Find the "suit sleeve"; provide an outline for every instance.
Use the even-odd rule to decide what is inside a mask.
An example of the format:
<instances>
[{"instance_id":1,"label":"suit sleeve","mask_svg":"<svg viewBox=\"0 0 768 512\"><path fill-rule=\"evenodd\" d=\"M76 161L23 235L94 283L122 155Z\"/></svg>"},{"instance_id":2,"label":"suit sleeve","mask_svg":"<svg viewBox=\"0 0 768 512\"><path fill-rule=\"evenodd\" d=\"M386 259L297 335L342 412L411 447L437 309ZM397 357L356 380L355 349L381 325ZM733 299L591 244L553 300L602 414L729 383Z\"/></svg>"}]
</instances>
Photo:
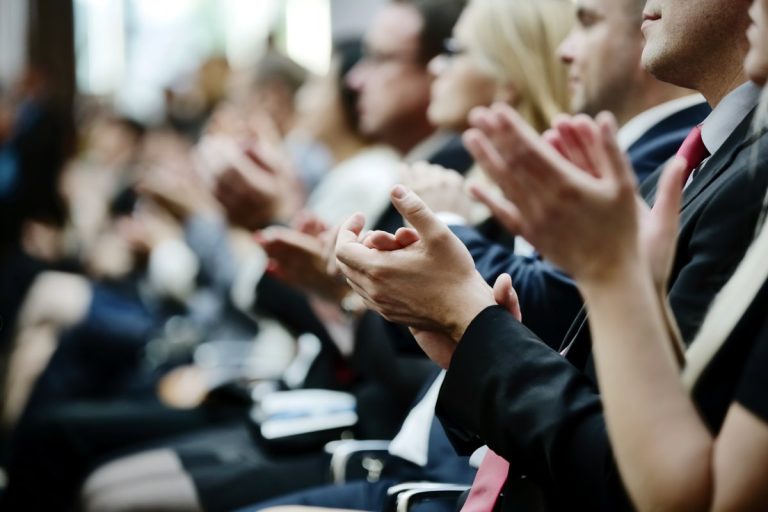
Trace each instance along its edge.
<instances>
[{"instance_id":1,"label":"suit sleeve","mask_svg":"<svg viewBox=\"0 0 768 512\"><path fill-rule=\"evenodd\" d=\"M437 412L458 449L469 448L477 444L474 435L511 463L511 474L525 475L543 488L549 496L573 499L585 510L620 510L626 508L626 500L611 454L599 395L594 383L500 307L491 307L482 312L468 328L455 353L439 395Z\"/></svg>"},{"instance_id":2,"label":"suit sleeve","mask_svg":"<svg viewBox=\"0 0 768 512\"><path fill-rule=\"evenodd\" d=\"M503 273L509 273L520 301L524 324L535 333L548 345L554 348L559 347L572 322L582 307L582 299L572 279L551 264L536 257L524 257L515 254L505 246L491 242L475 230L467 227L452 227L453 231L466 246L475 261L476 268L487 282L492 285L497 277Z\"/></svg>"},{"instance_id":3,"label":"suit sleeve","mask_svg":"<svg viewBox=\"0 0 768 512\"><path fill-rule=\"evenodd\" d=\"M768 180L768 173L760 172L752 173L743 168L733 170L725 181L718 185L716 190L701 209L692 209L691 215L698 215L693 222L688 222L692 229L682 231L673 270L674 280L669 295L669 301L685 341L689 343L693 340L715 296L731 277L754 237L757 219L760 213ZM686 223L687 211L682 213L682 222ZM766 162L762 163L757 169L763 169Z\"/></svg>"}]
</instances>

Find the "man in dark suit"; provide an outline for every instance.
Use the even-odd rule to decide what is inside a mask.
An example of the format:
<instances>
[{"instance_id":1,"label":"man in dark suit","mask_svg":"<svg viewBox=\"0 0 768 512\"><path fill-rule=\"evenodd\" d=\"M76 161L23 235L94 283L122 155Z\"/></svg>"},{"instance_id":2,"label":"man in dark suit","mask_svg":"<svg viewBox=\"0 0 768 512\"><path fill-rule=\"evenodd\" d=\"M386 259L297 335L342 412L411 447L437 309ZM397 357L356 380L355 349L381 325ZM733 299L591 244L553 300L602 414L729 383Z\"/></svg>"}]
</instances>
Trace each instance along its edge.
<instances>
[{"instance_id":1,"label":"man in dark suit","mask_svg":"<svg viewBox=\"0 0 768 512\"><path fill-rule=\"evenodd\" d=\"M702 121L709 111L704 99L690 90L657 80L641 66L640 59L645 40L640 30L644 0L578 0L576 22L570 34L557 50L562 60L568 66L571 97L571 112L588 114L593 117L605 110L612 112L621 128L619 136L620 146L629 154L640 183L676 151L692 126Z\"/></svg>"},{"instance_id":2,"label":"man in dark suit","mask_svg":"<svg viewBox=\"0 0 768 512\"><path fill-rule=\"evenodd\" d=\"M508 485L522 475L542 488L544 501L553 509L620 510L630 508L613 463L592 365L587 334L579 324L563 346L571 362L540 342L536 335L492 304L491 293L479 285L471 263L459 244L413 194L396 201L422 236L416 247L388 254L376 253L355 242L358 219L350 222L340 236L336 251L345 273L368 302L387 317L434 333L420 339L422 346L448 369L438 402L438 411L450 428L456 444L464 449L486 443L510 463ZM751 115L760 93L745 77L740 65L746 52L747 1L709 0L705 2L659 0L650 3L646 11L644 66L661 79L700 91L716 111L702 125L700 142L710 155L696 171L684 194L679 242L671 279L670 301L684 338L690 340L713 297L729 277L751 241L766 184L765 173L751 173L753 148L767 144L763 134L750 134ZM651 200L657 176L651 177L643 189ZM504 164L512 173L514 160ZM500 154L515 154L498 147ZM396 305L386 297L399 297Z\"/></svg>"}]
</instances>

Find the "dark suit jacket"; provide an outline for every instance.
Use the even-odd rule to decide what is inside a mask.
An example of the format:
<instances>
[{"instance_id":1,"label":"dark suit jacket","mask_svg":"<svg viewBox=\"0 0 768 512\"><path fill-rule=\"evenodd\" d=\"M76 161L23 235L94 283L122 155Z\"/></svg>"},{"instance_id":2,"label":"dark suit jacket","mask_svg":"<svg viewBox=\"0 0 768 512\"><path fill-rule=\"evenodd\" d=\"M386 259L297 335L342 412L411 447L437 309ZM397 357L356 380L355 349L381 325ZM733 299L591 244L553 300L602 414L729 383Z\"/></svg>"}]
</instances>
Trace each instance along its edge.
<instances>
[{"instance_id":1,"label":"dark suit jacket","mask_svg":"<svg viewBox=\"0 0 768 512\"><path fill-rule=\"evenodd\" d=\"M630 509L614 466L591 362L588 333L580 329L567 360L540 342L537 336L498 307L492 307L480 314L469 327L454 356L438 401L438 412L451 431L457 447L467 450L483 442L512 463L510 476L525 475L542 487L551 509L617 510ZM768 136L750 136L751 119L747 117L684 193L678 251L674 265L670 298L673 310L687 340L694 333L714 295L729 278L751 242L768 181L768 172L751 172L755 165L762 170L767 164ZM659 173L648 179L645 189L652 196ZM572 354L587 353L583 361L572 361ZM752 150L758 146L763 150L760 154Z\"/></svg>"}]
</instances>

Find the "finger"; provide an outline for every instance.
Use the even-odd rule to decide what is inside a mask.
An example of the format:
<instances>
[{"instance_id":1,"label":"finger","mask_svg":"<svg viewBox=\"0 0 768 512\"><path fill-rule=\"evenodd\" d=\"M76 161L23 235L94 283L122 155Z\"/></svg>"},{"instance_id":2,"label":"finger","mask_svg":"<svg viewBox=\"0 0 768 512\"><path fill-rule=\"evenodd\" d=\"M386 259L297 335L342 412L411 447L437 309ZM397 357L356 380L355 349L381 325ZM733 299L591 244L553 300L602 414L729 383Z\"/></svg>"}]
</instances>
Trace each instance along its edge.
<instances>
[{"instance_id":1,"label":"finger","mask_svg":"<svg viewBox=\"0 0 768 512\"><path fill-rule=\"evenodd\" d=\"M275 174L275 170L268 161L263 149L257 144L253 144L243 151L250 161L260 170L267 172L271 174Z\"/></svg>"},{"instance_id":2,"label":"finger","mask_svg":"<svg viewBox=\"0 0 768 512\"><path fill-rule=\"evenodd\" d=\"M599 169L603 168L606 164L606 157L605 152L599 144L600 136L600 129L596 122L588 116L583 114L580 114L574 117L573 124L574 133L578 140L586 157L592 166L589 170L593 176L599 177Z\"/></svg>"},{"instance_id":3,"label":"finger","mask_svg":"<svg viewBox=\"0 0 768 512\"><path fill-rule=\"evenodd\" d=\"M687 163L685 159L681 157L677 157L665 167L659 180L658 190L652 211L659 214L666 221L665 225L675 228L679 218L679 214L682 197L683 183L687 168Z\"/></svg>"},{"instance_id":4,"label":"finger","mask_svg":"<svg viewBox=\"0 0 768 512\"><path fill-rule=\"evenodd\" d=\"M338 224L329 231L328 235L327 251L325 255L326 265L326 272L330 275L337 275L339 271L337 266L337 262L335 254L336 248L336 242L338 238L338 234L341 228L342 224Z\"/></svg>"},{"instance_id":5,"label":"finger","mask_svg":"<svg viewBox=\"0 0 768 512\"><path fill-rule=\"evenodd\" d=\"M572 120L570 118L566 119L562 119L555 123L555 127L564 144L565 150L565 157L578 168L588 172L594 175L593 163L586 153L586 149L580 137L575 128Z\"/></svg>"},{"instance_id":6,"label":"finger","mask_svg":"<svg viewBox=\"0 0 768 512\"><path fill-rule=\"evenodd\" d=\"M600 133L607 158L606 163L607 170L603 173L604 178L609 176L618 183L624 185L636 186L636 178L624 152L619 148L617 140L617 133L618 129L615 117L610 112L603 112L597 116L597 122L600 129Z\"/></svg>"},{"instance_id":7,"label":"finger","mask_svg":"<svg viewBox=\"0 0 768 512\"><path fill-rule=\"evenodd\" d=\"M571 117L565 114L559 114L552 120L552 130L556 132L559 140L562 144L562 151L560 151L563 156L570 161L573 161L574 156L573 153L575 144L573 140L569 137L567 133L564 133L564 129L571 121Z\"/></svg>"},{"instance_id":8,"label":"finger","mask_svg":"<svg viewBox=\"0 0 768 512\"><path fill-rule=\"evenodd\" d=\"M505 273L499 276L496 281L493 288L494 297L497 303L505 308L519 321L521 321L521 314L518 296L512 284L511 276Z\"/></svg>"},{"instance_id":9,"label":"finger","mask_svg":"<svg viewBox=\"0 0 768 512\"><path fill-rule=\"evenodd\" d=\"M554 183L562 179L563 164L567 164L567 160L563 159L561 155L542 139L538 133L510 106L496 104L493 108L499 120L500 131L495 143L497 148L505 162L508 173L515 177L521 184L519 195L511 198L523 209L523 202L536 202L548 195ZM509 190L504 187L505 193Z\"/></svg>"},{"instance_id":10,"label":"finger","mask_svg":"<svg viewBox=\"0 0 768 512\"><path fill-rule=\"evenodd\" d=\"M402 248L393 234L381 231L373 231L368 234L362 244L371 249L382 251L392 251L400 249Z\"/></svg>"},{"instance_id":11,"label":"finger","mask_svg":"<svg viewBox=\"0 0 768 512\"><path fill-rule=\"evenodd\" d=\"M491 142L485 133L477 129L469 129L463 136L463 141L466 148L471 154L478 165L494 180L500 180L505 174L506 165L503 159Z\"/></svg>"},{"instance_id":12,"label":"finger","mask_svg":"<svg viewBox=\"0 0 768 512\"><path fill-rule=\"evenodd\" d=\"M405 220L413 226L422 238L426 239L444 235L446 232L450 232L445 224L437 218L434 214L419 196L402 185L396 185L392 190L391 195L392 203Z\"/></svg>"},{"instance_id":13,"label":"finger","mask_svg":"<svg viewBox=\"0 0 768 512\"><path fill-rule=\"evenodd\" d=\"M469 188L472 195L479 201L489 208L492 214L502 225L506 230L513 234L521 234L524 230L524 221L520 212L514 204L504 198L498 197L494 194L486 189L475 184L471 184Z\"/></svg>"},{"instance_id":14,"label":"finger","mask_svg":"<svg viewBox=\"0 0 768 512\"><path fill-rule=\"evenodd\" d=\"M349 218L340 226L337 238L337 245L343 243L358 242L363 229L365 225L365 219L364 215L360 213L356 213Z\"/></svg>"},{"instance_id":15,"label":"finger","mask_svg":"<svg viewBox=\"0 0 768 512\"><path fill-rule=\"evenodd\" d=\"M489 120L492 114L490 109L486 107L475 107L470 112L468 119L471 126L487 133L492 132L492 126Z\"/></svg>"},{"instance_id":16,"label":"finger","mask_svg":"<svg viewBox=\"0 0 768 512\"><path fill-rule=\"evenodd\" d=\"M419 241L420 239L418 232L410 228L403 227L397 230L395 234L395 238L401 249L409 246Z\"/></svg>"},{"instance_id":17,"label":"finger","mask_svg":"<svg viewBox=\"0 0 768 512\"><path fill-rule=\"evenodd\" d=\"M565 158L567 158L566 150L564 146L564 143L557 130L553 129L549 129L542 134L542 138L556 150Z\"/></svg>"},{"instance_id":18,"label":"finger","mask_svg":"<svg viewBox=\"0 0 768 512\"><path fill-rule=\"evenodd\" d=\"M338 234L335 246L335 251L336 259L349 267L359 270L363 270L367 267L372 255L371 250L361 244L359 240L365 223L365 217L358 213L349 218L341 227Z\"/></svg>"},{"instance_id":19,"label":"finger","mask_svg":"<svg viewBox=\"0 0 768 512\"><path fill-rule=\"evenodd\" d=\"M495 103L492 108L499 132L510 134L527 139L534 139L539 137L539 133L534 130L522 117L516 110L508 104L504 103Z\"/></svg>"}]
</instances>

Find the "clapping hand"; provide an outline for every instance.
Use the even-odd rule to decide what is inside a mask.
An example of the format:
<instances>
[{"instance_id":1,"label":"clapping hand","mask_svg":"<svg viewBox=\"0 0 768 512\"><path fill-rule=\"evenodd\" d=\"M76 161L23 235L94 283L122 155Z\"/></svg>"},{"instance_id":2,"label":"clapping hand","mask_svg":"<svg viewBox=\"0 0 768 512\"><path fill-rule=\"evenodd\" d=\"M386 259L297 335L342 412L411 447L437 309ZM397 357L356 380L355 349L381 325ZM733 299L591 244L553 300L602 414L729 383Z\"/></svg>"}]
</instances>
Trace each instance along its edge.
<instances>
[{"instance_id":1,"label":"clapping hand","mask_svg":"<svg viewBox=\"0 0 768 512\"><path fill-rule=\"evenodd\" d=\"M465 219L469 219L471 212L472 202L471 198L467 192L465 180L460 174L455 171L436 165L421 162L403 167L400 173L400 183L411 189L435 212L449 212L460 216Z\"/></svg>"},{"instance_id":2,"label":"clapping hand","mask_svg":"<svg viewBox=\"0 0 768 512\"><path fill-rule=\"evenodd\" d=\"M272 275L288 284L338 304L351 291L344 279L334 271L329 271L328 258L330 254L329 246L333 242L324 233L310 234L293 229L280 227L271 227L257 233L255 237L269 257L268 272Z\"/></svg>"},{"instance_id":3,"label":"clapping hand","mask_svg":"<svg viewBox=\"0 0 768 512\"><path fill-rule=\"evenodd\" d=\"M476 127L465 134L466 144L478 162L501 187L508 201L500 201L475 190L476 195L504 220L504 225L513 226L548 258L581 281L607 277L619 266L628 262L646 265L657 282L665 282L674 249L674 237L684 161L677 159L667 168L660 182L656 206L652 212L637 198L635 179L630 165L616 143L616 124L611 114L601 114L595 122L583 116L559 119L553 130L541 138L509 107L495 106L473 112L472 121Z\"/></svg>"}]
</instances>

